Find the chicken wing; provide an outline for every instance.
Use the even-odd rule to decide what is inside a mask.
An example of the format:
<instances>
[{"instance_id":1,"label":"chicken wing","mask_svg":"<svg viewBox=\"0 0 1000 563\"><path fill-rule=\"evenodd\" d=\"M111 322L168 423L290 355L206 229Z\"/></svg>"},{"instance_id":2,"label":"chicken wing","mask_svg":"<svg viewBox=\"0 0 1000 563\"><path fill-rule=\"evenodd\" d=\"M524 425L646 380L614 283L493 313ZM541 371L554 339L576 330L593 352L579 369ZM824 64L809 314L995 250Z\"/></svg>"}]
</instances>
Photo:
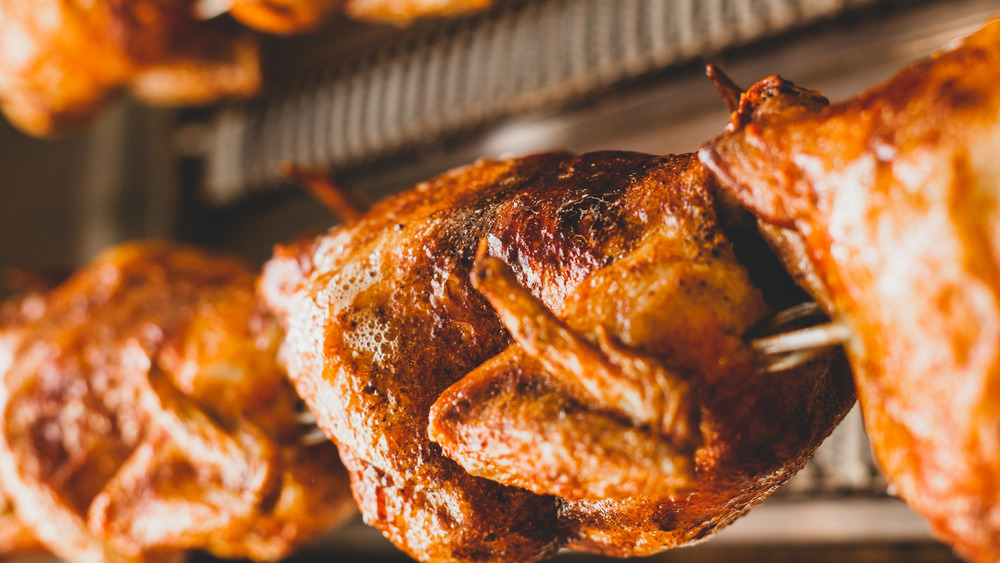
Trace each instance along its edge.
<instances>
[{"instance_id":1,"label":"chicken wing","mask_svg":"<svg viewBox=\"0 0 1000 563\"><path fill-rule=\"evenodd\" d=\"M54 290L23 303L14 314L4 314L0 342L4 394L0 412L0 482L13 501L17 515L53 553L69 561L174 561L184 549L203 549L220 556L275 560L354 513L345 472L331 443L299 445L298 400L275 361L281 331L255 297L255 275L240 262L165 243L126 244L108 251Z\"/></svg>"},{"instance_id":2,"label":"chicken wing","mask_svg":"<svg viewBox=\"0 0 1000 563\"><path fill-rule=\"evenodd\" d=\"M802 90L775 76L764 80L745 92L726 134L707 144L699 154L725 185L757 214L793 269L801 272L816 296L849 334L846 342L869 437L891 488L928 521L935 532L966 558L983 562L1000 560L1000 347L1000 202L1000 160L1000 21L994 21L952 48L906 68L886 82L854 98L829 106L816 93Z\"/></svg>"},{"instance_id":3,"label":"chicken wing","mask_svg":"<svg viewBox=\"0 0 1000 563\"><path fill-rule=\"evenodd\" d=\"M281 353L290 376L325 430L340 446L363 517L408 553L423 561L532 561L548 556L560 545L618 555L648 554L699 537L732 520L783 482L803 462L854 401L849 377L834 355L790 374L761 374L743 334L770 312L716 221L711 179L694 156L661 157L619 152L578 155L551 153L504 160L486 160L448 173L375 205L367 214L320 237L277 249L262 277L261 292L288 330Z\"/></svg>"}]
</instances>

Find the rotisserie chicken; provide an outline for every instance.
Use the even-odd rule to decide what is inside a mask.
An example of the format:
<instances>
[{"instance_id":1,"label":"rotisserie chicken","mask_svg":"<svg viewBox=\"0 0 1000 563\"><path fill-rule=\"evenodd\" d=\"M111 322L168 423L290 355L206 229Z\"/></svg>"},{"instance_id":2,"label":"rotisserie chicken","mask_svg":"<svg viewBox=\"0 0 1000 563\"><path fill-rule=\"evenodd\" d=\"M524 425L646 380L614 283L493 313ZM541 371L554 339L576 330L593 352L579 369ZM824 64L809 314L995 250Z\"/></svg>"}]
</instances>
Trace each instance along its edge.
<instances>
[{"instance_id":1,"label":"rotisserie chicken","mask_svg":"<svg viewBox=\"0 0 1000 563\"><path fill-rule=\"evenodd\" d=\"M3 376L3 399L0 414L0 483L13 502L17 518L53 552L68 561L137 561L177 559L184 549L202 549L220 556L275 560L354 514L346 473L331 442L302 445L299 401L277 364L276 353L281 330L255 297L255 274L239 261L165 243L125 244L108 251L52 291L5 303L0 326L0 372Z\"/></svg>"},{"instance_id":2,"label":"rotisserie chicken","mask_svg":"<svg viewBox=\"0 0 1000 563\"><path fill-rule=\"evenodd\" d=\"M254 94L261 83L256 42L247 33L236 33L221 22L197 22L191 14L192 0L0 0L0 106L10 122L33 135L48 135L78 128L88 123L112 94L125 89L140 99L157 104L178 105L201 104L232 96L243 97Z\"/></svg>"},{"instance_id":3,"label":"rotisserie chicken","mask_svg":"<svg viewBox=\"0 0 1000 563\"><path fill-rule=\"evenodd\" d=\"M334 15L344 12L355 19L404 25L424 16L453 16L489 7L491 0L5 0L0 0L0 108L11 123L29 134L45 136L77 130L92 121L106 102L121 91L127 91L144 103L172 106L201 105L228 98L246 98L259 92L261 80L257 41L250 33L209 17L227 11L242 23L254 29L272 33L291 34L317 30Z\"/></svg>"},{"instance_id":4,"label":"rotisserie chicken","mask_svg":"<svg viewBox=\"0 0 1000 563\"><path fill-rule=\"evenodd\" d=\"M1000 557L1000 272L1000 41L1000 22L996 20L951 49L906 68L886 82L857 97L829 106L815 93L798 89L776 76L752 86L741 98L726 134L707 144L699 154L724 185L755 212L792 269L798 272L848 335L846 342L869 438L892 489L928 521L935 532L969 560L995 563Z\"/></svg>"},{"instance_id":5,"label":"rotisserie chicken","mask_svg":"<svg viewBox=\"0 0 1000 563\"><path fill-rule=\"evenodd\" d=\"M561 152L481 162L446 174L379 203L364 215L317 238L278 248L261 277L261 293L288 330L280 355L298 390L342 452L363 517L406 552L423 561L534 561L562 547L616 555L648 554L707 535L767 496L800 467L854 401L850 377L836 352L784 373L766 373L743 336L771 311L718 224L714 182L694 156L656 157L633 153L605 152L576 156Z\"/></svg>"}]
</instances>

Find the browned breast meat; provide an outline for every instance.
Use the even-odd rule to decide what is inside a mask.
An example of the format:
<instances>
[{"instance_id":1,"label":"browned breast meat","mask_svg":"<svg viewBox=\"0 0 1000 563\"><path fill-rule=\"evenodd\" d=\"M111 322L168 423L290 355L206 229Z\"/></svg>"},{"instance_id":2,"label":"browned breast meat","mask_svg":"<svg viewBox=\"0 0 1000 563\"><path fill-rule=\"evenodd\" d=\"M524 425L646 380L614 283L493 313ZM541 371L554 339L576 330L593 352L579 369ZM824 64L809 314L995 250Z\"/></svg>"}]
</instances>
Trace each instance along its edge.
<instances>
[{"instance_id":1,"label":"browned breast meat","mask_svg":"<svg viewBox=\"0 0 1000 563\"><path fill-rule=\"evenodd\" d=\"M281 330L255 297L255 274L239 261L164 243L125 244L108 251L52 291L23 300L18 307L5 306L0 329L0 368L4 389L0 422L0 483L13 502L16 515L53 553L69 561L152 561L177 559L183 550L202 549L220 556L275 560L354 514L345 472L331 443L300 446L299 402L276 362Z\"/></svg>"},{"instance_id":2,"label":"browned breast meat","mask_svg":"<svg viewBox=\"0 0 1000 563\"><path fill-rule=\"evenodd\" d=\"M532 561L551 555L560 546L618 555L648 554L709 534L764 498L800 467L854 401L849 376L835 353L791 373L763 374L743 335L770 311L717 222L713 180L693 155L658 157L617 151L577 155L554 153L480 162L448 173L375 205L367 214L317 238L278 248L262 276L261 291L288 330L281 352L290 376L324 429L339 445L364 517L409 554L423 561Z\"/></svg>"},{"instance_id":3,"label":"browned breast meat","mask_svg":"<svg viewBox=\"0 0 1000 563\"><path fill-rule=\"evenodd\" d=\"M804 274L816 295L849 333L846 344L855 373L861 407L876 456L893 489L929 522L936 533L969 559L983 562L1000 560L1000 348L1000 159L1000 23L996 20L951 49L901 70L895 77L857 97L827 107L825 101L774 76L747 90L726 134L706 145L700 155L727 187L754 211L782 248L790 265Z\"/></svg>"}]
</instances>

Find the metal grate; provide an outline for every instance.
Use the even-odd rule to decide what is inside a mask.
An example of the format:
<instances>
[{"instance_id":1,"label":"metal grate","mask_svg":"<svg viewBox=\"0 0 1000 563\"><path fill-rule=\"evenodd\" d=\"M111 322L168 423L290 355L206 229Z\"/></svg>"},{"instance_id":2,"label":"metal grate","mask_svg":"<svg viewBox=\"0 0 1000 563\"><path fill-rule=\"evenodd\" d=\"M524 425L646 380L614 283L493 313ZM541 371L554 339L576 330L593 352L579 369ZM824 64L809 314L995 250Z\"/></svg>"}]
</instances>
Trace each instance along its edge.
<instances>
[{"instance_id":1,"label":"metal grate","mask_svg":"<svg viewBox=\"0 0 1000 563\"><path fill-rule=\"evenodd\" d=\"M416 146L511 115L561 103L634 77L728 47L759 39L875 0L561 0L536 0L508 3L478 17L438 25L339 61L258 101L222 108L207 126L205 197L216 204L228 204L255 190L277 183L278 164L289 161L337 170Z\"/></svg>"}]
</instances>

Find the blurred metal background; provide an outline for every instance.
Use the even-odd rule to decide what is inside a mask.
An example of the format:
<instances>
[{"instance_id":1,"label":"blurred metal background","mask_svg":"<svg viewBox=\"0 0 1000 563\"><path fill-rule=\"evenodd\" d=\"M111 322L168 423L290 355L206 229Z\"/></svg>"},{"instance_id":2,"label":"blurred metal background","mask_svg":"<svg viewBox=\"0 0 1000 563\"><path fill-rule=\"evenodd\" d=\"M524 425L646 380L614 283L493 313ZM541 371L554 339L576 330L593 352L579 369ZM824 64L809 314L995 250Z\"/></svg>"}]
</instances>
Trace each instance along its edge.
<instances>
[{"instance_id":1,"label":"blurred metal background","mask_svg":"<svg viewBox=\"0 0 1000 563\"><path fill-rule=\"evenodd\" d=\"M240 197L241 193L275 183L277 166L284 160L337 169L368 162L404 148L424 145L456 132L466 131L500 119L570 102L646 73L799 27L874 0L536 0L501 3L496 9L476 17L412 31L318 67L280 87L260 102L226 108L211 121L205 192L213 201L224 203Z\"/></svg>"}]
</instances>

